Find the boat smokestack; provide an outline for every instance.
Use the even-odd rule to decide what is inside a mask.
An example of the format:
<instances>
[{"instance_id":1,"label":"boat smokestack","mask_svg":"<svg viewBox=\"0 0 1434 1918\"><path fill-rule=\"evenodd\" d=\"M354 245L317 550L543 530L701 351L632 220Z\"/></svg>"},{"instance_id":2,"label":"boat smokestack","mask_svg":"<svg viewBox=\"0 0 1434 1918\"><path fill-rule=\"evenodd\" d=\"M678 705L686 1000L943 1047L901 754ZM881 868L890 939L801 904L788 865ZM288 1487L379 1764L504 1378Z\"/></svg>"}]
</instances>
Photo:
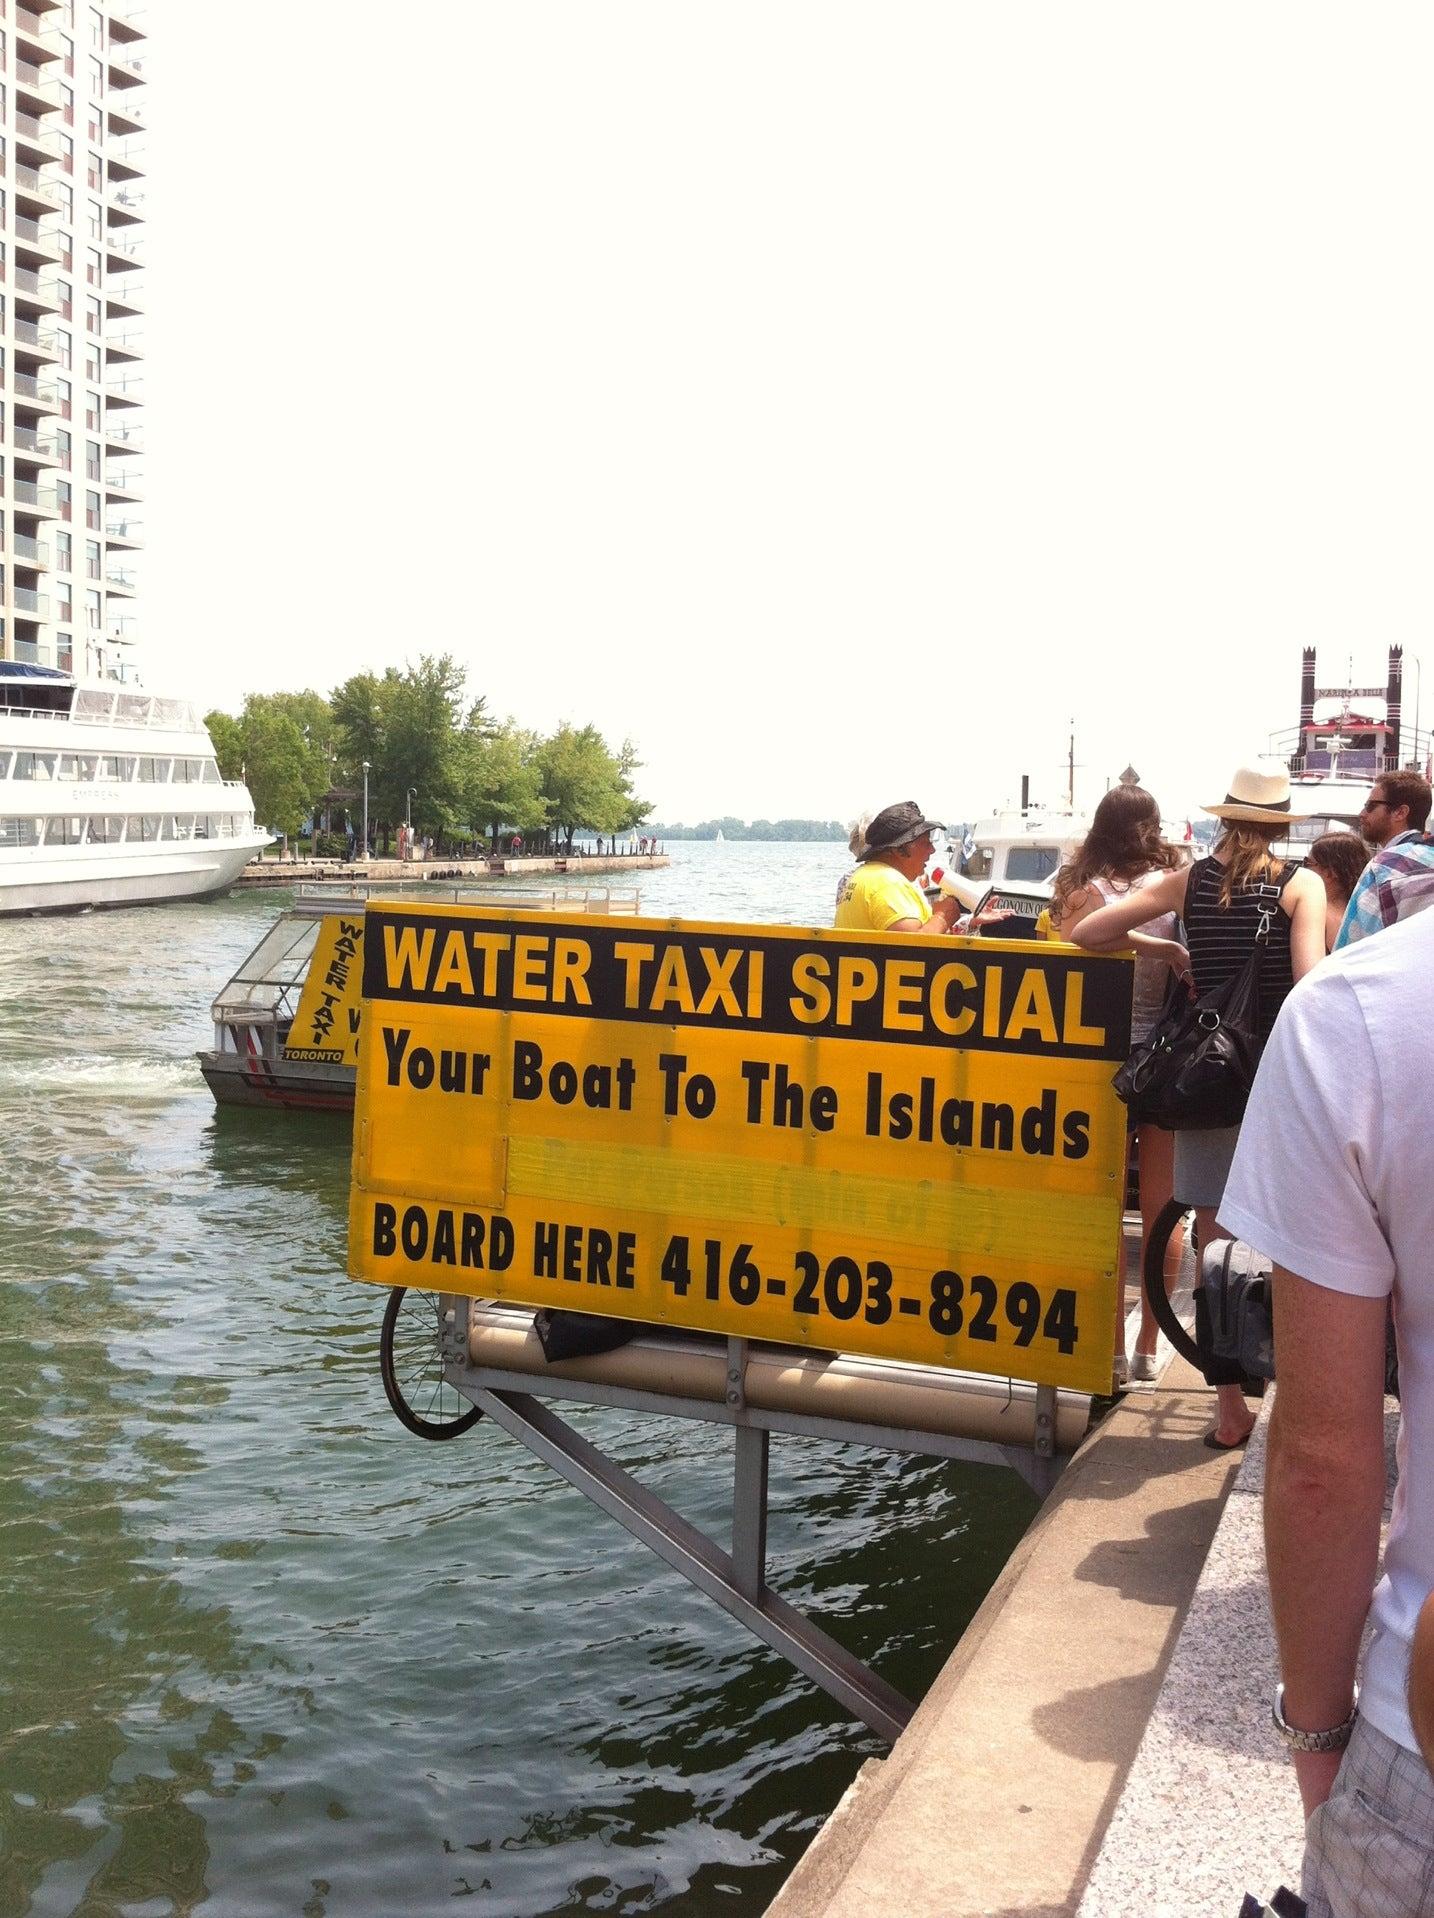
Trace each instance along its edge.
<instances>
[{"instance_id":1,"label":"boat smokestack","mask_svg":"<svg viewBox=\"0 0 1434 1918\"><path fill-rule=\"evenodd\" d=\"M1386 717L1388 729L1385 766L1386 771L1397 770L1401 764L1400 737L1401 731L1402 679L1402 645L1393 645L1389 648L1388 659L1387 710Z\"/></svg>"},{"instance_id":2,"label":"boat smokestack","mask_svg":"<svg viewBox=\"0 0 1434 1918\"><path fill-rule=\"evenodd\" d=\"M1021 781L1020 809L1023 815L1029 811L1029 790L1030 780L1028 774L1022 774Z\"/></svg>"}]
</instances>

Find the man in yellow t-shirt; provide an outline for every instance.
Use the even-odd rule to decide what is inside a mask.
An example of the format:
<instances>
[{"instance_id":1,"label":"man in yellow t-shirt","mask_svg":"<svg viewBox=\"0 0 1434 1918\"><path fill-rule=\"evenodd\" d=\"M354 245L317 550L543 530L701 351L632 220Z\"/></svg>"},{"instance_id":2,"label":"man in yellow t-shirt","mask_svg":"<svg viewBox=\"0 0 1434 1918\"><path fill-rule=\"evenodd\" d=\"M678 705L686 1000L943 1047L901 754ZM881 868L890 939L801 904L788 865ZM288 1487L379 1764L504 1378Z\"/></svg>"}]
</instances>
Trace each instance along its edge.
<instances>
[{"instance_id":1,"label":"man in yellow t-shirt","mask_svg":"<svg viewBox=\"0 0 1434 1918\"><path fill-rule=\"evenodd\" d=\"M942 896L932 908L916 882L932 855L932 834L940 824L925 817L916 802L906 801L885 808L872 819L862 835L854 835L852 849L860 862L839 888L834 924L836 929L928 934L948 934L959 909L957 900Z\"/></svg>"}]
</instances>

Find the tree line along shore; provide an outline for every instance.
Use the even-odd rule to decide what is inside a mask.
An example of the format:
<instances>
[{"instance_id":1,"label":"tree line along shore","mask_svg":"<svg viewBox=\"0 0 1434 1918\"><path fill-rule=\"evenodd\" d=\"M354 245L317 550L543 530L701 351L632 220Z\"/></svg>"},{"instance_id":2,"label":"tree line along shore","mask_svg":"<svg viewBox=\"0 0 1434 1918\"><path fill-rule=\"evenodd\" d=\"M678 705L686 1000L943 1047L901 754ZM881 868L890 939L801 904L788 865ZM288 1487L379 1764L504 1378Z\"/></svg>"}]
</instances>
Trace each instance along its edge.
<instances>
[{"instance_id":1,"label":"tree line along shore","mask_svg":"<svg viewBox=\"0 0 1434 1918\"><path fill-rule=\"evenodd\" d=\"M349 831L361 833L366 789L370 845L390 851L399 825L407 822L442 855L518 832L533 852L571 851L576 832L623 836L642 824L652 807L634 792L632 781L640 763L630 740L613 751L596 727L565 722L546 735L490 713L485 697L467 695L465 671L451 655L423 656L404 668L354 674L327 696L312 690L248 694L239 713L209 712L206 721L223 777L247 782L259 821L287 837L295 837L312 821L314 853L340 856L350 849Z\"/></svg>"}]
</instances>

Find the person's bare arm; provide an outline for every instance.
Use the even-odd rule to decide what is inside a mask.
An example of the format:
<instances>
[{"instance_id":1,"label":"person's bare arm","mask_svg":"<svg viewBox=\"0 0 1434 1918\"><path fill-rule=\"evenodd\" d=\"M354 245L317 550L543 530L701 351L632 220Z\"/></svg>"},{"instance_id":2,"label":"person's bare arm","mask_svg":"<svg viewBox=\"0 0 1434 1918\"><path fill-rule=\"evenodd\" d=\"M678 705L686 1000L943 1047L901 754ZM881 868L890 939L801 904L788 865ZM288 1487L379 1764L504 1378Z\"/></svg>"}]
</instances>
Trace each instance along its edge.
<instances>
[{"instance_id":1,"label":"person's bare arm","mask_svg":"<svg viewBox=\"0 0 1434 1918\"><path fill-rule=\"evenodd\" d=\"M1306 867L1292 877L1285 889L1284 899L1290 919L1291 961L1294 980L1298 982L1326 956L1326 895L1324 883L1317 873Z\"/></svg>"},{"instance_id":2,"label":"person's bare arm","mask_svg":"<svg viewBox=\"0 0 1434 1918\"><path fill-rule=\"evenodd\" d=\"M1284 1713L1296 1729L1323 1730L1341 1724L1350 1713L1359 1643L1375 1584L1385 1480L1383 1425L1386 1299L1337 1292L1275 1267L1274 1306L1278 1382L1270 1429L1264 1500L1265 1534L1271 1601L1285 1691ZM1295 1764L1307 1817L1330 1792L1341 1754L1295 1753Z\"/></svg>"},{"instance_id":3,"label":"person's bare arm","mask_svg":"<svg viewBox=\"0 0 1434 1918\"><path fill-rule=\"evenodd\" d=\"M1188 868L1180 868L1164 874L1157 882L1110 904L1101 904L1093 889L1073 896L1059 929L1059 936L1085 949L1099 951L1123 950L1128 947L1158 954L1179 971L1189 973L1188 953L1178 942L1136 933L1133 929L1164 912L1183 912ZM1088 901L1083 910L1073 911L1076 898Z\"/></svg>"},{"instance_id":4,"label":"person's bare arm","mask_svg":"<svg viewBox=\"0 0 1434 1918\"><path fill-rule=\"evenodd\" d=\"M954 921L960 912L959 901L948 895L942 895L933 904L930 918L923 923L911 915L894 921L883 930L894 933L929 935L943 935L951 932Z\"/></svg>"}]
</instances>

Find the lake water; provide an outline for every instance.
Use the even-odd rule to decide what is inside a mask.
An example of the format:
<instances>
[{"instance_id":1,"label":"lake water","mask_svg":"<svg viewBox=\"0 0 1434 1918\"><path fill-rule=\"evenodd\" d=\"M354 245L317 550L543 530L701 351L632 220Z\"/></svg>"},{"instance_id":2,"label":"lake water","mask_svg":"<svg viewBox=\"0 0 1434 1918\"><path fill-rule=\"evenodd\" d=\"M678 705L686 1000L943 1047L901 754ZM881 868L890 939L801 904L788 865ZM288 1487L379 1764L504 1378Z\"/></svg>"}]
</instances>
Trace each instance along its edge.
<instances>
[{"instance_id":1,"label":"lake water","mask_svg":"<svg viewBox=\"0 0 1434 1918\"><path fill-rule=\"evenodd\" d=\"M483 1914L761 1912L877 1740L489 1424L442 1448L408 1437L386 1409L376 1363L383 1294L344 1276L348 1125L316 1116L216 1111L195 1064L213 994L285 901L250 893L212 904L0 923L0 1119L6 1140L0 1238L0 1918L29 1914L429 1915L462 1898ZM772 1446L771 1578L775 1587L911 1696L926 1688L1032 1514L1032 1500L1015 1475L779 1437ZM691 843L642 881L644 911L828 925L844 846ZM731 1442L711 1427L590 1411L574 1419L696 1523L726 1540Z\"/></svg>"}]
</instances>

